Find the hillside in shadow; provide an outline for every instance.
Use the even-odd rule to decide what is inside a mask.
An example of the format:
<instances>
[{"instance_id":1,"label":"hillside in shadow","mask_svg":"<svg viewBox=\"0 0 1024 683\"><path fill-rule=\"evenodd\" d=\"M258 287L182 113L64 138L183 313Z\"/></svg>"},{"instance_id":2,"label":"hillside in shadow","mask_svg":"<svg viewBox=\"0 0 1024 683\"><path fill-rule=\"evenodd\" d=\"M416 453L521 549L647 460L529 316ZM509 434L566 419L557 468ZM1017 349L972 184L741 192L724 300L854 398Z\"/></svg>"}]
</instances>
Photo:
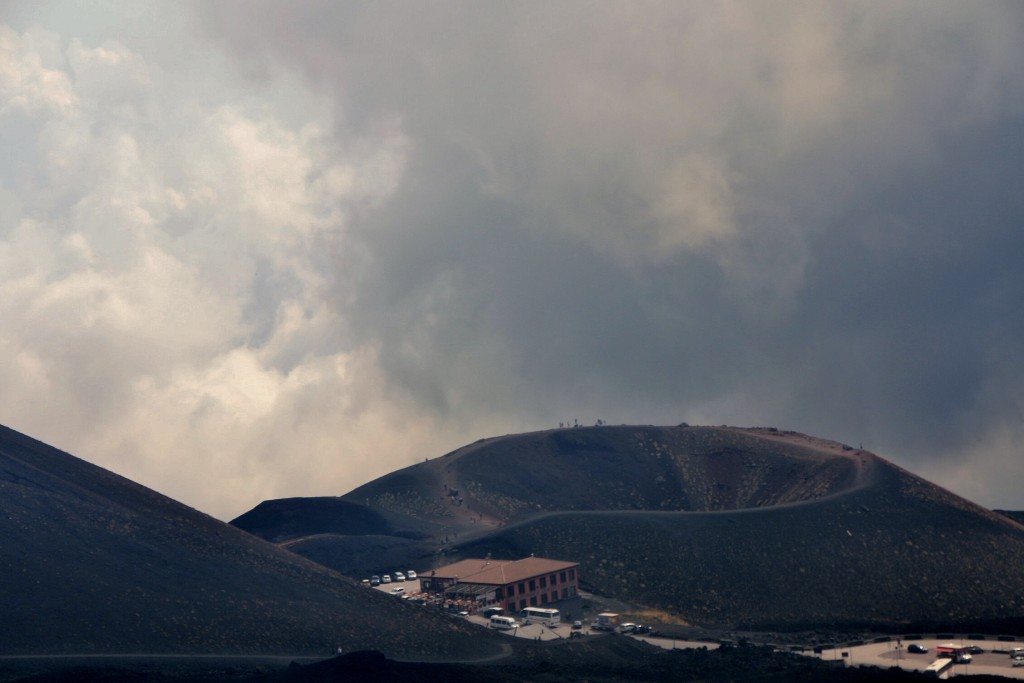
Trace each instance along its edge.
<instances>
[{"instance_id":1,"label":"hillside in shadow","mask_svg":"<svg viewBox=\"0 0 1024 683\"><path fill-rule=\"evenodd\" d=\"M337 573L194 510L121 477L9 429L0 427L0 587L4 616L0 625L0 655L39 653L191 653L328 654L340 646L347 651L371 647L398 657L436 656L473 657L500 650L494 640L460 622L430 613L360 586Z\"/></svg>"},{"instance_id":2,"label":"hillside in shadow","mask_svg":"<svg viewBox=\"0 0 1024 683\"><path fill-rule=\"evenodd\" d=\"M866 451L790 431L686 426L673 427L603 427L566 429L485 439L428 462L419 463L359 487L342 499L389 517L389 526L401 533L383 561L365 549L389 535L382 524L371 537L340 533L317 536L316 545L308 544L299 525L289 547L354 576L409 566L421 570L469 556L518 557L535 554L580 562L584 585L596 594L629 602L707 627L795 629L824 625L851 628L931 624L947 628L995 620L1019 620L1024 614L1024 527L1007 517L985 510Z\"/></svg>"}]
</instances>

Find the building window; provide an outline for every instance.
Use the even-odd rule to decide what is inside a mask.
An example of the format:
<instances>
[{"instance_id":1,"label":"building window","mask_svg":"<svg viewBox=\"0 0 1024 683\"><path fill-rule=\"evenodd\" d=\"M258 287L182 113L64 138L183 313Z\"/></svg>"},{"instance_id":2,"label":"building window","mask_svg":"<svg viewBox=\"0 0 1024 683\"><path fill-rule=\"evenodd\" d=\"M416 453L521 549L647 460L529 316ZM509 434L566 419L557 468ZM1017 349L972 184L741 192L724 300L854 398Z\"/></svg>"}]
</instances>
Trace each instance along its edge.
<instances>
[{"instance_id":1,"label":"building window","mask_svg":"<svg viewBox=\"0 0 1024 683\"><path fill-rule=\"evenodd\" d=\"M507 586L508 592L508 594L510 597L515 595L515 588L514 584L511 584Z\"/></svg>"},{"instance_id":2,"label":"building window","mask_svg":"<svg viewBox=\"0 0 1024 683\"><path fill-rule=\"evenodd\" d=\"M520 610L525 609L527 605L526 600L524 599L519 601L519 606Z\"/></svg>"},{"instance_id":3,"label":"building window","mask_svg":"<svg viewBox=\"0 0 1024 683\"><path fill-rule=\"evenodd\" d=\"M568 599L569 595L569 589L567 588L563 588L562 591L562 598L564 599Z\"/></svg>"},{"instance_id":4,"label":"building window","mask_svg":"<svg viewBox=\"0 0 1024 683\"><path fill-rule=\"evenodd\" d=\"M569 576L570 580L575 580L575 571L574 569L570 569L569 572Z\"/></svg>"},{"instance_id":5,"label":"building window","mask_svg":"<svg viewBox=\"0 0 1024 683\"><path fill-rule=\"evenodd\" d=\"M563 570L560 574L561 581L564 583L567 581L566 576L566 572L564 571Z\"/></svg>"},{"instance_id":6,"label":"building window","mask_svg":"<svg viewBox=\"0 0 1024 683\"><path fill-rule=\"evenodd\" d=\"M547 582L546 577L541 577L539 580L541 589L542 588L546 588L547 586Z\"/></svg>"},{"instance_id":7,"label":"building window","mask_svg":"<svg viewBox=\"0 0 1024 683\"><path fill-rule=\"evenodd\" d=\"M530 605L533 606L537 606L537 600L536 596L533 596L529 598Z\"/></svg>"},{"instance_id":8,"label":"building window","mask_svg":"<svg viewBox=\"0 0 1024 683\"><path fill-rule=\"evenodd\" d=\"M541 603L543 604L547 604L548 602L548 595L547 593L543 593L542 595L541 593Z\"/></svg>"},{"instance_id":9,"label":"building window","mask_svg":"<svg viewBox=\"0 0 1024 683\"><path fill-rule=\"evenodd\" d=\"M531 592L536 590L536 582L534 579L530 579L529 582L529 589Z\"/></svg>"},{"instance_id":10,"label":"building window","mask_svg":"<svg viewBox=\"0 0 1024 683\"><path fill-rule=\"evenodd\" d=\"M518 584L518 588L519 592L520 595L525 594L526 590L525 587L525 583L522 582Z\"/></svg>"},{"instance_id":11,"label":"building window","mask_svg":"<svg viewBox=\"0 0 1024 683\"><path fill-rule=\"evenodd\" d=\"M558 582L558 578L557 574L552 574L550 578L552 586L556 585Z\"/></svg>"},{"instance_id":12,"label":"building window","mask_svg":"<svg viewBox=\"0 0 1024 683\"><path fill-rule=\"evenodd\" d=\"M496 600L502 600L504 596L502 587L497 587L495 593Z\"/></svg>"}]
</instances>

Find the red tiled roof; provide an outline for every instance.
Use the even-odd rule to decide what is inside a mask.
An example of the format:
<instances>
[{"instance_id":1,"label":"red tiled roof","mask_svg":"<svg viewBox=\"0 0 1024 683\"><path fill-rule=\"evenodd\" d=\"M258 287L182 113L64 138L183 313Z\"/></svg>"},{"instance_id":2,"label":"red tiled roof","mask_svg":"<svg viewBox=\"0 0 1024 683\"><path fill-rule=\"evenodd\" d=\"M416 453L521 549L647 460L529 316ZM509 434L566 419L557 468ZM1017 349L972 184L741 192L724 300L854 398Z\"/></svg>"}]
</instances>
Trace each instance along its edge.
<instances>
[{"instance_id":1,"label":"red tiled roof","mask_svg":"<svg viewBox=\"0 0 1024 683\"><path fill-rule=\"evenodd\" d=\"M421 574L420 578L457 579L461 582L497 585L505 585L567 569L578 567L579 563L570 562L534 557L517 560L468 559L439 568L427 575Z\"/></svg>"}]
</instances>

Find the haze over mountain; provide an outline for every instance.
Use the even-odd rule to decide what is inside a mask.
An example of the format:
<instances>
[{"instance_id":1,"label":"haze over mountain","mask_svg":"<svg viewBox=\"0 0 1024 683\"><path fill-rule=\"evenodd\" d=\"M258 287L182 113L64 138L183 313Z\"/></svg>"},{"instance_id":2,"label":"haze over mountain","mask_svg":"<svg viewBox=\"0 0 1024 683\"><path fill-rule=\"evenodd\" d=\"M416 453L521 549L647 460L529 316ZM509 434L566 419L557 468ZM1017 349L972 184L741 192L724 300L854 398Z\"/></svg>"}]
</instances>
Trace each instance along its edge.
<instances>
[{"instance_id":1,"label":"haze over mountain","mask_svg":"<svg viewBox=\"0 0 1024 683\"><path fill-rule=\"evenodd\" d=\"M982 623L1007 623L1024 618L1024 527L1009 518L980 507L865 450L789 431L684 426L674 427L626 426L563 429L486 439L372 481L339 498L269 500L232 523L354 576L409 566L419 571L463 557L516 557L534 554L581 562L582 582L595 592L706 626L790 628L929 625L945 628Z\"/></svg>"},{"instance_id":2,"label":"haze over mountain","mask_svg":"<svg viewBox=\"0 0 1024 683\"><path fill-rule=\"evenodd\" d=\"M339 646L346 650L369 648L404 657L475 657L499 651L484 632L353 584L351 580L125 479L5 427L0 427L0 596L4 608L0 628L0 654L136 653L329 655Z\"/></svg>"}]
</instances>

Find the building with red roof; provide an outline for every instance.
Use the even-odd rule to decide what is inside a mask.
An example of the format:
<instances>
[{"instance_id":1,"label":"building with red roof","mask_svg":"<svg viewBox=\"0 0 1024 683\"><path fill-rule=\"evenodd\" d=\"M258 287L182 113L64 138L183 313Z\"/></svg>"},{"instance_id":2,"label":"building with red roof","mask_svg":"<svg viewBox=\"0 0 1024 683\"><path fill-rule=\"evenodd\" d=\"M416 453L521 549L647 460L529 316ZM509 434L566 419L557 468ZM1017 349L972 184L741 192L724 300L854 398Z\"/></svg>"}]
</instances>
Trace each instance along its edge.
<instances>
[{"instance_id":1,"label":"building with red roof","mask_svg":"<svg viewBox=\"0 0 1024 683\"><path fill-rule=\"evenodd\" d=\"M577 597L579 582L579 563L532 557L516 560L468 559L433 570L426 575L419 575L422 590L429 593L442 594L448 599L469 600L479 605L499 605L509 612L521 610L529 606L542 606Z\"/></svg>"}]
</instances>

